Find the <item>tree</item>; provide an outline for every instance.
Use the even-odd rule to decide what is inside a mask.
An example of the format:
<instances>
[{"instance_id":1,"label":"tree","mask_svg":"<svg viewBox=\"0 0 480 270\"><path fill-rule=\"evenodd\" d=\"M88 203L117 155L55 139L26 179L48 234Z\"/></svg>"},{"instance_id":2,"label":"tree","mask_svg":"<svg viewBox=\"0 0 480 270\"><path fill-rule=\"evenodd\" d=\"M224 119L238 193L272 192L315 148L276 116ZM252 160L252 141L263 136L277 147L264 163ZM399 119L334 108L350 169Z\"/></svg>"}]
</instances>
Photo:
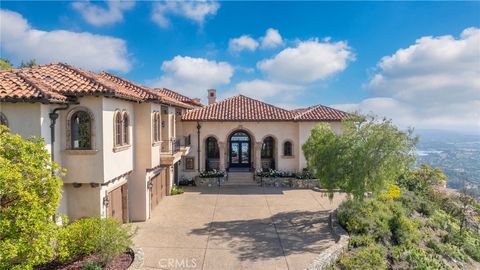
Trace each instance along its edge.
<instances>
[{"instance_id":1,"label":"tree","mask_svg":"<svg viewBox=\"0 0 480 270\"><path fill-rule=\"evenodd\" d=\"M0 70L9 70L13 69L13 66L8 59L6 59L0 58Z\"/></svg>"},{"instance_id":2,"label":"tree","mask_svg":"<svg viewBox=\"0 0 480 270\"><path fill-rule=\"evenodd\" d=\"M58 165L51 162L50 155L46 150L43 139L33 138L26 140L9 132L5 126L0 125L0 269L30 269L35 265L47 262L53 258L54 251L52 243L58 227L52 218L59 203L61 195L61 181L59 177L52 174L51 168L58 172Z\"/></svg>"},{"instance_id":3,"label":"tree","mask_svg":"<svg viewBox=\"0 0 480 270\"><path fill-rule=\"evenodd\" d=\"M414 149L417 139L412 136L412 129L405 132L401 131L388 119L377 119L371 115L366 117L352 117L342 123L343 131L340 135L335 134L329 124L320 124L311 131L311 135L302 148L309 167L320 181L320 185L328 190L332 197L334 188L340 188L351 194L357 199L362 199L365 192L371 192L377 195L386 190L389 185L394 183L414 162Z\"/></svg>"},{"instance_id":4,"label":"tree","mask_svg":"<svg viewBox=\"0 0 480 270\"><path fill-rule=\"evenodd\" d=\"M19 67L19 68L32 67L37 65L36 60L34 59L32 59L26 62L24 62L22 61Z\"/></svg>"}]
</instances>

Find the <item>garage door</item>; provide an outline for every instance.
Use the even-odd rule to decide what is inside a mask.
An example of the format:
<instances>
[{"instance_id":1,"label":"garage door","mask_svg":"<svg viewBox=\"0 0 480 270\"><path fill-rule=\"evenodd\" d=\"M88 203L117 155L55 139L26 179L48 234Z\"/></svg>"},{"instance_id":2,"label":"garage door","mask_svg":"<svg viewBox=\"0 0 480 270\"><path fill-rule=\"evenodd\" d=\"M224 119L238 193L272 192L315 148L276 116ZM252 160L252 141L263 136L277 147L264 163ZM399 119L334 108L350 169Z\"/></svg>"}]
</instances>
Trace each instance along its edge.
<instances>
[{"instance_id":1,"label":"garage door","mask_svg":"<svg viewBox=\"0 0 480 270\"><path fill-rule=\"evenodd\" d=\"M151 209L158 205L162 198L168 194L168 188L169 190L168 183L168 171L167 169L163 169L158 175L154 177L150 180L152 183L150 192L151 194Z\"/></svg>"},{"instance_id":2,"label":"garage door","mask_svg":"<svg viewBox=\"0 0 480 270\"><path fill-rule=\"evenodd\" d=\"M108 217L114 218L121 223L124 223L128 221L128 216L127 207L128 203L127 194L127 185L125 184L108 193L108 198L109 202L107 212Z\"/></svg>"}]
</instances>

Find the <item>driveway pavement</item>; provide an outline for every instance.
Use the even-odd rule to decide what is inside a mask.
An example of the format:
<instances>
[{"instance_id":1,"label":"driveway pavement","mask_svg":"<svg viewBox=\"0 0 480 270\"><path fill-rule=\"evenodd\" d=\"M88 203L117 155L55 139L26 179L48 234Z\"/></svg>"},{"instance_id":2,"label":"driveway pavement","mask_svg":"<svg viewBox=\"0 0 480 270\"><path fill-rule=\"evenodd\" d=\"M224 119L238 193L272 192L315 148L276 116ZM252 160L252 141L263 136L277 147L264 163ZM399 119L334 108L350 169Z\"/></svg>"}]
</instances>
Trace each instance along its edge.
<instances>
[{"instance_id":1,"label":"driveway pavement","mask_svg":"<svg viewBox=\"0 0 480 270\"><path fill-rule=\"evenodd\" d=\"M154 209L151 220L137 224L139 229L134 241L135 245L143 249L145 256L143 269L303 269L310 265L321 251L329 247L334 241L328 228L328 212L337 207L344 196L337 193L331 202L323 193L310 190L297 190L246 186L248 187L196 188L187 188L185 194L167 197Z\"/></svg>"}]
</instances>

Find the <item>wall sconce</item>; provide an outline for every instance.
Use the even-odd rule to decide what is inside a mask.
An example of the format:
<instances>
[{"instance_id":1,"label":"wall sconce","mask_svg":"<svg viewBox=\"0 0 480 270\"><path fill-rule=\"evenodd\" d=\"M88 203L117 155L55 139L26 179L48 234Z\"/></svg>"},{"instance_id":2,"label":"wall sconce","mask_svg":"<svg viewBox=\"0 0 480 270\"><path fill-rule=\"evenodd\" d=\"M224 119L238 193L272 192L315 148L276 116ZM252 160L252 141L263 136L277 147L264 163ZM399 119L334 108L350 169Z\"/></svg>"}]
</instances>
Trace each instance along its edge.
<instances>
[{"instance_id":1,"label":"wall sconce","mask_svg":"<svg viewBox=\"0 0 480 270\"><path fill-rule=\"evenodd\" d=\"M75 188L79 188L83 185L80 183L73 183L73 187Z\"/></svg>"},{"instance_id":2,"label":"wall sconce","mask_svg":"<svg viewBox=\"0 0 480 270\"><path fill-rule=\"evenodd\" d=\"M90 183L90 186L93 188L95 188L99 186L101 184L97 183Z\"/></svg>"},{"instance_id":3,"label":"wall sconce","mask_svg":"<svg viewBox=\"0 0 480 270\"><path fill-rule=\"evenodd\" d=\"M103 198L103 205L106 207L108 207L110 202L107 193Z\"/></svg>"}]
</instances>

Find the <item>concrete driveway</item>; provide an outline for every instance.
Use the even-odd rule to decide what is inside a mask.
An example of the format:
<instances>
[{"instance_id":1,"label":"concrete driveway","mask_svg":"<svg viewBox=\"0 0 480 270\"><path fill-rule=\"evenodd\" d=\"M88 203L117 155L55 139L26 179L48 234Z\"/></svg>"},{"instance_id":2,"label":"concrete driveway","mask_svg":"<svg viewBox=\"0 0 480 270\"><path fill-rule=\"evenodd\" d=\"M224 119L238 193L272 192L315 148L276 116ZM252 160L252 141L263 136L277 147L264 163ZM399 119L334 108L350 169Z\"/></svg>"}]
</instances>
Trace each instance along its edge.
<instances>
[{"instance_id":1,"label":"concrete driveway","mask_svg":"<svg viewBox=\"0 0 480 270\"><path fill-rule=\"evenodd\" d=\"M143 269L303 269L309 266L321 251L329 247L334 241L328 228L328 212L337 207L344 196L338 193L331 202L323 193L310 190L297 190L246 186L248 187L196 188L187 188L185 194L166 197L155 209L151 219L142 223L136 223L139 229L134 241L135 245L143 249L145 256Z\"/></svg>"}]
</instances>

